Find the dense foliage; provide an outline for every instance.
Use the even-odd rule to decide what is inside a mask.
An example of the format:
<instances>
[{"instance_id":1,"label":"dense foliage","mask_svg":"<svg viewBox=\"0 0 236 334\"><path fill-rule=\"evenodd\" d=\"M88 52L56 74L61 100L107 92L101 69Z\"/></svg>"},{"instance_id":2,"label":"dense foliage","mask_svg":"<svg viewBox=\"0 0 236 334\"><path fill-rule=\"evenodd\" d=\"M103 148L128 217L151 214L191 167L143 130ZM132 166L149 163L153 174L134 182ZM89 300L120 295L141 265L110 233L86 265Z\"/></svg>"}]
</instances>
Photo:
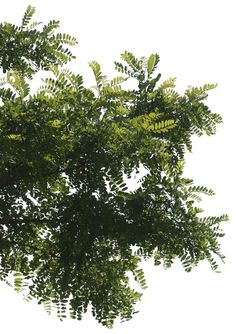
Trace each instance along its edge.
<instances>
[{"instance_id":1,"label":"dense foliage","mask_svg":"<svg viewBox=\"0 0 236 334\"><path fill-rule=\"evenodd\" d=\"M103 75L99 64L94 61L90 63L96 82L96 88L86 88L80 75L71 72L63 66L73 57L64 44L74 45L77 41L69 35L54 32L60 23L53 21L43 27L36 23L30 23L35 9L29 6L23 18L21 26L5 23L0 25L0 63L3 73L0 91L0 274L1 280L10 281L13 273L15 290L24 290L28 298L36 298L50 313L52 306L56 307L59 317L64 318L69 311L71 316L80 319L90 304L95 319L110 327L117 316L126 321L133 316L135 303L141 298L141 293L130 287L129 277L131 272L142 288L147 287L140 263L142 259L152 258L155 265L171 266L175 257L180 259L186 271L190 271L199 261L207 259L214 270L218 270L215 255L223 259L220 252L218 239L223 235L219 224L228 217L204 217L196 204L200 193L212 195L213 191L201 186L194 186L193 181L183 176L185 151L191 149L191 135L214 134L216 125L222 121L220 116L211 112L205 102L207 91L216 85L207 84L199 88L188 88L182 96L177 93L173 77L159 84L160 74L156 73L159 58L156 54L138 59L128 51L121 55L121 62L115 62L115 67L121 75L110 81ZM29 92L35 75L41 69L48 75L42 86L35 93ZM135 190L130 191L125 180L145 169L145 174L140 180ZM134 89L125 89L123 83L131 78L134 83Z\"/></svg>"}]
</instances>

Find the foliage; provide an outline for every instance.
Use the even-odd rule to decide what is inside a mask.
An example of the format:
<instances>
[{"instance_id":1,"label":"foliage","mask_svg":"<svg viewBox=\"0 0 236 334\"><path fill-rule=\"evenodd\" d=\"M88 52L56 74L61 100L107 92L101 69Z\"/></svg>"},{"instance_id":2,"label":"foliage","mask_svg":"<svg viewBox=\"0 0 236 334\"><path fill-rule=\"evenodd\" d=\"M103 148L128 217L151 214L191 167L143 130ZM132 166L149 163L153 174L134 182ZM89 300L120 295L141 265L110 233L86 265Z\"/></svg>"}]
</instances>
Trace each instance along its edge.
<instances>
[{"instance_id":1,"label":"foliage","mask_svg":"<svg viewBox=\"0 0 236 334\"><path fill-rule=\"evenodd\" d=\"M74 45L76 44L76 39L66 34L54 34L54 30L59 27L59 21L51 21L40 30L35 29L42 23L38 22L30 22L35 11L35 7L28 6L22 20L22 24L18 26L8 23L0 24L0 65L2 68L4 73L7 71L12 69L30 77L40 69L48 70L51 65L61 65L67 62L73 58L72 54L68 48L64 48L63 44Z\"/></svg>"},{"instance_id":2,"label":"foliage","mask_svg":"<svg viewBox=\"0 0 236 334\"><path fill-rule=\"evenodd\" d=\"M214 195L207 187L193 185L193 181L184 177L184 153L191 148L191 135L214 134L216 125L221 122L221 117L211 112L204 102L208 90L216 86L207 84L200 88L189 88L182 97L175 89L175 79L171 78L159 84L160 74L156 73L159 58L156 54L139 59L129 52L121 54L122 62L115 62L116 69L122 74L110 81L102 73L99 64L94 61L90 63L96 82L96 89L84 87L82 77L63 67L73 56L62 44L75 45L75 39L65 34L53 34L59 23L52 20L40 30L36 30L37 23L30 23L35 8L28 6L20 27L7 23L0 24L0 65L4 73L0 90L0 220L0 278L8 283L13 275L15 290L24 291L27 299L36 298L50 312L55 308L60 318L64 318L69 312L72 318L80 319L90 304L94 318L110 328L117 316L124 320L132 319L135 303L141 298L141 293L130 287L130 273L142 288L146 288L144 273L140 265L141 259L152 259L155 265L163 264L165 268L170 267L174 259L179 258L187 272L206 258L213 269L217 270L216 256L223 260L218 239L223 236L220 225L228 216L204 217L196 204L201 194ZM30 94L33 76L39 69L48 71L48 76L36 93ZM142 168L146 170L136 190L130 191L125 180ZM121 84L133 77L138 84L135 89L124 89Z\"/></svg>"}]
</instances>

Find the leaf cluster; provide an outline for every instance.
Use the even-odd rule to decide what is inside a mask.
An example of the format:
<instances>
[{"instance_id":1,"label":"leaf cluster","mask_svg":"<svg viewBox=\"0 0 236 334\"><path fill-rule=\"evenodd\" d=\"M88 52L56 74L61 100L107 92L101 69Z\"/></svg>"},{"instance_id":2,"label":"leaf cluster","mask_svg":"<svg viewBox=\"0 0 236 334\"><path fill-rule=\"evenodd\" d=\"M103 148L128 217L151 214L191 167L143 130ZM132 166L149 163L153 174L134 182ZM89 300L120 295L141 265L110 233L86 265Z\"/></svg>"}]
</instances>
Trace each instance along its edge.
<instances>
[{"instance_id":1,"label":"leaf cluster","mask_svg":"<svg viewBox=\"0 0 236 334\"><path fill-rule=\"evenodd\" d=\"M73 318L80 319L90 306L94 318L106 326L111 327L118 316L122 320L130 320L135 312L135 305L141 297L141 292L130 286L130 274L137 281L141 289L146 288L145 276L140 264L143 259L152 259L154 264L169 268L176 258L181 261L185 270L189 271L202 260L208 260L213 270L217 271L218 267L215 257L224 258L220 251L219 238L223 236L221 222L226 221L228 216L212 217L202 216L202 209L196 206L202 195L213 195L213 191L203 186L195 186L192 180L184 178L184 153L191 148L192 135L213 134L217 124L221 122L221 117L211 112L204 102L207 90L212 89L212 85L188 89L181 97L175 89L175 79L171 78L159 83L161 75L157 73L159 58L156 54L138 59L130 51L121 54L121 62L115 62L116 69L122 74L110 80L102 73L100 65L95 61L89 63L95 78L95 87L85 88L81 75L73 73L61 66L73 57L63 44L75 45L75 39L65 34L53 34L59 23L53 20L40 31L35 29L37 23L30 23L35 8L28 7L20 27L5 23L0 26L0 65L6 74L1 82L0 99L0 278L9 283L12 276L16 291L23 291L28 299L36 298L50 314L54 309L62 320L69 314ZM34 74L40 69L48 70L48 76L35 94L29 94ZM129 190L127 179L133 175L138 175L142 168L146 171L134 191ZM138 82L135 89L124 89L122 83L132 78Z\"/></svg>"},{"instance_id":2,"label":"leaf cluster","mask_svg":"<svg viewBox=\"0 0 236 334\"><path fill-rule=\"evenodd\" d=\"M66 63L74 57L71 52L65 45L74 45L77 43L75 38L67 34L55 33L54 32L59 26L59 21L52 20L48 24L43 26L42 29L38 29L42 22L31 22L33 16L35 12L35 8L29 5L23 17L20 27L10 23L0 23L0 66L4 73L9 70L12 69L16 70L26 76L31 76L39 70L39 69L48 70L50 66L56 64L61 65Z\"/></svg>"}]
</instances>

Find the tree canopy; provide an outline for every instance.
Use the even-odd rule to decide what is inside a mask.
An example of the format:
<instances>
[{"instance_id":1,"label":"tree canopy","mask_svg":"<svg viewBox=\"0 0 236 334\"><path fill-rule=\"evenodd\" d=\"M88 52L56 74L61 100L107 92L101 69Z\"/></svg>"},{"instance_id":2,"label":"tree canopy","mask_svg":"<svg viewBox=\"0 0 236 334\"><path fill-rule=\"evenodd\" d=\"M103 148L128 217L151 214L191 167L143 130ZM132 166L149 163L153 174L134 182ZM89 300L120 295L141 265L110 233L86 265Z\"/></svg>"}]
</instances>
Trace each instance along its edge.
<instances>
[{"instance_id":1,"label":"tree canopy","mask_svg":"<svg viewBox=\"0 0 236 334\"><path fill-rule=\"evenodd\" d=\"M213 217L204 216L197 204L202 194L213 195L213 191L203 186L195 186L192 180L184 177L185 151L191 151L192 135L214 135L217 123L223 122L221 116L211 112L205 102L208 92L216 86L208 83L200 87L189 87L182 96L175 90L175 77L163 81L158 71L159 56L155 53L147 57L137 58L130 52L121 53L121 61L114 64L120 75L110 80L102 73L100 65L95 61L89 64L94 74L95 87L86 88L82 76L69 70L65 65L74 57L67 46L76 45L76 39L64 33L54 33L60 23L54 20L43 26L31 20L35 9L29 5L19 26L8 23L0 24L0 65L2 72L0 97L0 279L10 283L14 280L13 285L18 292L24 290L27 299L34 298L44 304L47 311L56 310L60 319L68 315L79 320L90 305L94 317L105 326L112 326L115 318L130 320L135 312L135 305L142 293L132 288L131 273L142 289L147 286L141 263L141 259L152 259L155 266L163 264L166 269L178 258L187 272L203 260L208 260L213 270L217 271L216 258L225 259L220 250L219 238L223 236L220 222L227 220L227 216ZM31 92L34 75L40 71L47 76L36 92ZM127 181L131 176L140 174L140 170L146 171L134 190L129 189ZM128 80L133 88L125 88Z\"/></svg>"}]
</instances>

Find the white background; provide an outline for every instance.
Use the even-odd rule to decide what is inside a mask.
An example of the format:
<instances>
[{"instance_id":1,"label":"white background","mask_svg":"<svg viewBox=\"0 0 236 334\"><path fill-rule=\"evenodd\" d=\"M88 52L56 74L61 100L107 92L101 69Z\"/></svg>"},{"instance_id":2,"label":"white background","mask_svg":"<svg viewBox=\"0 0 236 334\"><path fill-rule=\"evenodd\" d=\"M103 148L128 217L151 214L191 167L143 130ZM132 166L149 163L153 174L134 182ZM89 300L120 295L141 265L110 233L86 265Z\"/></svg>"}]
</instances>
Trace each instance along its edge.
<instances>
[{"instance_id":1,"label":"white background","mask_svg":"<svg viewBox=\"0 0 236 334\"><path fill-rule=\"evenodd\" d=\"M147 0L143 1L133 0L68 0L64 1L48 0L34 1L26 0L3 0L1 4L0 21L19 23L28 4L36 6L37 10L34 20L46 22L52 19L60 19L62 31L78 37L79 44L74 49L77 58L73 63L73 70L84 75L86 84L93 85L92 76L88 67L88 61L96 60L101 64L104 72L112 77L114 73L113 60L119 60L120 53L127 50L138 56L148 56L152 53L158 53L161 58L159 69L162 74L162 78L177 77L177 88L181 92L189 85L201 85L205 83L219 83L218 87L210 93L208 104L214 112L220 113L224 119L224 123L218 127L217 136L198 138L194 139L193 154L187 154L186 176L193 178L196 184L208 186L216 191L214 198L204 199L202 205L206 210L206 214L213 215L228 213L231 220L224 225L225 236L222 241L222 251L226 256L226 264L221 266L222 274L213 273L207 263L202 263L190 273L186 273L178 263L167 271L160 267L155 268L147 263L145 267L149 286L137 308L140 312L131 321L121 324L117 322L111 331L96 323L88 313L81 322L69 319L61 322L54 316L48 316L40 306L26 302L3 284L0 285L0 309L1 329L3 333L71 333L121 334L133 333L140 334L144 332L165 334L236 333L235 318L236 283L235 200L235 131L236 127L235 108L235 95L236 59L235 38L236 26L234 1L226 0L221 1L213 0Z\"/></svg>"}]
</instances>

